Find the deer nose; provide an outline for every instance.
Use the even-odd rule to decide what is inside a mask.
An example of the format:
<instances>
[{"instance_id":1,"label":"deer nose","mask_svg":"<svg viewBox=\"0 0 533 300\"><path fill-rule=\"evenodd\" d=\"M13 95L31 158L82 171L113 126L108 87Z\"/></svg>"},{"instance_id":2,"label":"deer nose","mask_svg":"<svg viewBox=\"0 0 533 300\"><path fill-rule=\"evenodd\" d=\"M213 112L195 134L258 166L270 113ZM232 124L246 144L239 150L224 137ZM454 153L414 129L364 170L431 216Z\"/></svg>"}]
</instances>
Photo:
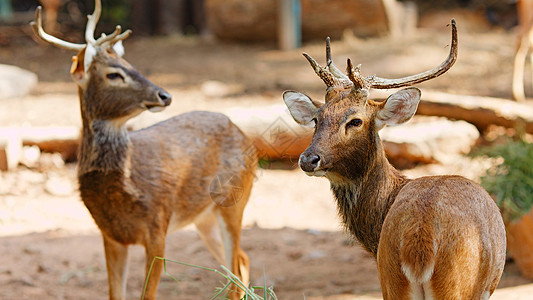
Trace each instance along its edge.
<instances>
[{"instance_id":1,"label":"deer nose","mask_svg":"<svg viewBox=\"0 0 533 300\"><path fill-rule=\"evenodd\" d=\"M310 155L306 155L304 152L300 157L299 162L299 164L302 170L306 172L313 172L318 168L320 161L320 156L314 154Z\"/></svg>"},{"instance_id":2,"label":"deer nose","mask_svg":"<svg viewBox=\"0 0 533 300\"><path fill-rule=\"evenodd\" d=\"M164 91L160 91L158 94L158 96L160 99L164 104L166 106L170 105L172 98L172 97L168 92Z\"/></svg>"}]
</instances>

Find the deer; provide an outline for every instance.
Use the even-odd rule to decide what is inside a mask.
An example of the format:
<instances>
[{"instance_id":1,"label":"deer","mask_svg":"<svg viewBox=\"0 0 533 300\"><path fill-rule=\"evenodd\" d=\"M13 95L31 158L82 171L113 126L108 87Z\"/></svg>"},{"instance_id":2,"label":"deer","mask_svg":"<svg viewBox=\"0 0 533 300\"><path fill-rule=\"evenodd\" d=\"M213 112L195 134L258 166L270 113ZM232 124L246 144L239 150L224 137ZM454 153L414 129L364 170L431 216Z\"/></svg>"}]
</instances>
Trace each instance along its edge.
<instances>
[{"instance_id":1,"label":"deer","mask_svg":"<svg viewBox=\"0 0 533 300\"><path fill-rule=\"evenodd\" d=\"M326 85L325 103L313 100L305 94L294 91L284 91L283 99L294 120L301 125L315 128L309 145L299 158L299 166L309 176L325 177L329 180L341 220L345 228L376 261L383 299L488 299L498 284L505 264L506 238L504 224L499 210L491 196L477 183L458 175L430 176L411 179L403 175L388 162L378 131L386 126L394 126L407 122L416 112L421 95L419 88L410 87L397 91L381 102L369 99L370 88L389 89L413 85L437 77L449 70L456 60L458 44L456 23L452 20L452 42L449 55L441 65L422 73L397 79L390 79L361 75L361 65L354 67L349 57L345 75L332 61L329 37L326 41L326 67L322 67L307 53L303 54L319 77Z\"/></svg>"},{"instance_id":2,"label":"deer","mask_svg":"<svg viewBox=\"0 0 533 300\"><path fill-rule=\"evenodd\" d=\"M518 45L515 52L512 83L512 91L513 97L516 101L521 102L525 101L524 82L524 69L527 55L531 50L533 46L533 0L518 0L517 3L518 29ZM530 53L530 62L533 71L533 53Z\"/></svg>"},{"instance_id":3,"label":"deer","mask_svg":"<svg viewBox=\"0 0 533 300\"><path fill-rule=\"evenodd\" d=\"M170 94L144 77L122 57L124 53L122 42L131 34L131 30L123 31L119 24L113 33L94 39L94 33L101 11L101 1L96 0L94 12L88 18L85 34L86 43L78 44L59 39L45 32L42 27L41 8L36 8L35 19L31 24L36 35L49 44L76 52L70 73L78 88L82 125L77 172L80 196L99 229L103 239L110 300L125 299L128 267L128 246L138 244L145 248L146 264L144 299L155 299L163 264L159 258L164 258L166 234L192 223L207 247L217 261L226 266L247 286L249 281L249 258L240 246L243 212L248 201L255 176L257 157L251 140L222 113L199 111L185 113L140 130L128 132L125 122L145 111L158 112L170 105L172 98ZM228 292L230 299L240 299L243 293L235 283Z\"/></svg>"}]
</instances>

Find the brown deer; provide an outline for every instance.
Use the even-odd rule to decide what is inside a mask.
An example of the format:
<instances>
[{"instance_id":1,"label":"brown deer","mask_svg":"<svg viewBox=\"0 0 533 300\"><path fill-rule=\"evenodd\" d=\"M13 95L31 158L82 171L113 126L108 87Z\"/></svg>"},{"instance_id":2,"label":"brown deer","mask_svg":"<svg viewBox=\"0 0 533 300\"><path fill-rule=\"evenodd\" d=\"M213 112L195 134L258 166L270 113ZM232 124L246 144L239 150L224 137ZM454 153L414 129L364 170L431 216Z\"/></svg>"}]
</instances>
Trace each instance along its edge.
<instances>
[{"instance_id":1,"label":"brown deer","mask_svg":"<svg viewBox=\"0 0 533 300\"><path fill-rule=\"evenodd\" d=\"M255 175L256 157L251 141L225 116L219 113L195 112L183 114L138 131L127 132L124 122L144 111L159 111L170 104L171 96L167 92L151 83L122 58L121 41L130 35L131 31L122 32L119 25L112 34L95 39L94 32L101 10L100 0L96 0L94 13L89 15L85 34L86 44L76 44L60 40L44 32L41 19L41 8L37 9L32 27L37 35L50 44L77 52L70 72L78 86L82 121L82 136L78 167L79 188L82 199L102 233L105 251L110 299L125 299L127 267L128 245L141 244L145 249L147 282L144 299L155 299L163 263L153 258L165 256L165 239L168 232L194 223L207 247L218 261L225 265L247 285L249 280L249 258L239 246L243 211L248 200ZM229 293L231 299L239 299L243 292L234 286ZM151 276L147 273L152 263Z\"/></svg>"},{"instance_id":2,"label":"brown deer","mask_svg":"<svg viewBox=\"0 0 533 300\"><path fill-rule=\"evenodd\" d=\"M484 189L474 182L459 176L435 176L409 179L401 175L387 160L378 131L386 125L396 125L406 122L415 114L421 94L417 88L409 88L393 93L384 103L369 100L369 88L387 89L400 87L422 82L443 74L454 64L457 56L457 35L455 23L452 19L452 43L449 57L439 66L426 72L399 79L386 79L373 76L365 77L360 74L360 66L354 68L349 58L346 76L335 65L331 58L329 38L326 45L327 67L322 67L309 55L303 53L317 74L326 84L325 104L314 101L304 94L287 90L283 96L292 116L299 124L316 127L310 146L300 156L299 165L307 175L327 177L337 203L339 213L346 228L377 261L378 272L384 299L488 299L497 286L504 268L506 244L504 225L497 206Z\"/></svg>"},{"instance_id":3,"label":"brown deer","mask_svg":"<svg viewBox=\"0 0 533 300\"><path fill-rule=\"evenodd\" d=\"M517 101L525 101L524 82L524 69L526 61L526 56L533 46L533 0L517 0L517 12L519 24L518 27L518 46L515 53L512 86L512 90L513 98ZM530 55L530 62L533 71L533 52Z\"/></svg>"}]
</instances>

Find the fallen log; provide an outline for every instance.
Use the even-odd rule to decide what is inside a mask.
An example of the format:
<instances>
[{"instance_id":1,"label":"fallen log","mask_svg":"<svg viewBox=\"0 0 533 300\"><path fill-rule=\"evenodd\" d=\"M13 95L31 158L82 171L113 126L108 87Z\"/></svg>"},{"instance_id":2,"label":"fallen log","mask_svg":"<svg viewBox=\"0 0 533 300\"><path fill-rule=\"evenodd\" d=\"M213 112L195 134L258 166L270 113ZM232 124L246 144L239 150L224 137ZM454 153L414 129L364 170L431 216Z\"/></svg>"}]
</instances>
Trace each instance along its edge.
<instances>
[{"instance_id":1,"label":"fallen log","mask_svg":"<svg viewBox=\"0 0 533 300\"><path fill-rule=\"evenodd\" d=\"M533 134L533 106L499 98L459 95L428 91L422 91L422 100L417 111L417 115L434 116L439 116L454 120L462 120L472 124L482 131L492 124L512 128L522 128L527 132ZM277 104L259 107L239 108L226 109L222 112L228 115L243 131L247 135L252 138L261 158L274 159L297 159L310 143L313 132L312 128L301 127L293 121L283 104ZM424 142L417 145L408 140L423 135L415 131L413 121L400 128L410 132L402 135L405 140L393 140L400 135L396 133L384 134L385 149L391 159L406 159L412 162L421 162L425 163L445 160L443 154L467 152L477 137L472 131L461 127L448 128L447 130L463 134L468 131L468 137L464 139L464 143L458 143L459 138L451 137L457 150L444 147L446 143L439 139L445 135L439 128L444 125L436 121L423 125L434 135L425 135ZM46 134L40 131L32 130L33 134L25 133L22 137L25 145L37 145L44 151L59 152L71 159L75 157L75 151L77 147L79 130L74 128L64 132ZM370 97L377 100L385 99L395 90L373 90ZM440 148L447 149L439 152L434 150ZM135 129L145 127L145 125L135 127ZM386 133L389 129L385 128L382 133Z\"/></svg>"},{"instance_id":2,"label":"fallen log","mask_svg":"<svg viewBox=\"0 0 533 300\"><path fill-rule=\"evenodd\" d=\"M416 163L423 163L444 162L453 155L468 153L480 134L473 125L462 121L451 121L441 118L418 117L417 119L398 127L386 127L380 133L384 141L385 150L390 159L400 164L405 165ZM283 103L261 107L241 108L234 108L222 111L231 118L234 123L241 128L246 135L252 139L257 149L260 158L269 159L298 159L300 155L308 146L313 136L313 129L300 126L292 119Z\"/></svg>"},{"instance_id":3,"label":"fallen log","mask_svg":"<svg viewBox=\"0 0 533 300\"><path fill-rule=\"evenodd\" d=\"M476 126L480 131L484 131L491 125L497 125L509 128L516 128L527 132L533 134L533 104L529 103L520 103L501 98L462 95L458 95L439 92L427 91L422 90L422 98L417 111L417 115L436 116L440 116L455 120L463 120ZM380 100L385 99L392 94L397 90L373 90L371 93L371 99Z\"/></svg>"}]
</instances>

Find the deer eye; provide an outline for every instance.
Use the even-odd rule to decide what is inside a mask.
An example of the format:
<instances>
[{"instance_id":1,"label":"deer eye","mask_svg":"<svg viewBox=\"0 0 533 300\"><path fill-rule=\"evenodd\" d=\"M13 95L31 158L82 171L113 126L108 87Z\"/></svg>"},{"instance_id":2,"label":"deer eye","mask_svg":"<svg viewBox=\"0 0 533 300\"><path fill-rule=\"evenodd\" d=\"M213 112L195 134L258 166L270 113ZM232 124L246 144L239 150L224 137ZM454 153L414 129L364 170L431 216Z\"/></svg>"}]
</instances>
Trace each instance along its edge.
<instances>
[{"instance_id":1,"label":"deer eye","mask_svg":"<svg viewBox=\"0 0 533 300\"><path fill-rule=\"evenodd\" d=\"M346 124L346 129L353 127L358 127L362 125L363 121L360 119L353 119Z\"/></svg>"},{"instance_id":2,"label":"deer eye","mask_svg":"<svg viewBox=\"0 0 533 300\"><path fill-rule=\"evenodd\" d=\"M114 73L110 73L106 74L106 78L110 79L111 80L121 79L124 80L124 78L120 73L116 73L116 72Z\"/></svg>"}]
</instances>

